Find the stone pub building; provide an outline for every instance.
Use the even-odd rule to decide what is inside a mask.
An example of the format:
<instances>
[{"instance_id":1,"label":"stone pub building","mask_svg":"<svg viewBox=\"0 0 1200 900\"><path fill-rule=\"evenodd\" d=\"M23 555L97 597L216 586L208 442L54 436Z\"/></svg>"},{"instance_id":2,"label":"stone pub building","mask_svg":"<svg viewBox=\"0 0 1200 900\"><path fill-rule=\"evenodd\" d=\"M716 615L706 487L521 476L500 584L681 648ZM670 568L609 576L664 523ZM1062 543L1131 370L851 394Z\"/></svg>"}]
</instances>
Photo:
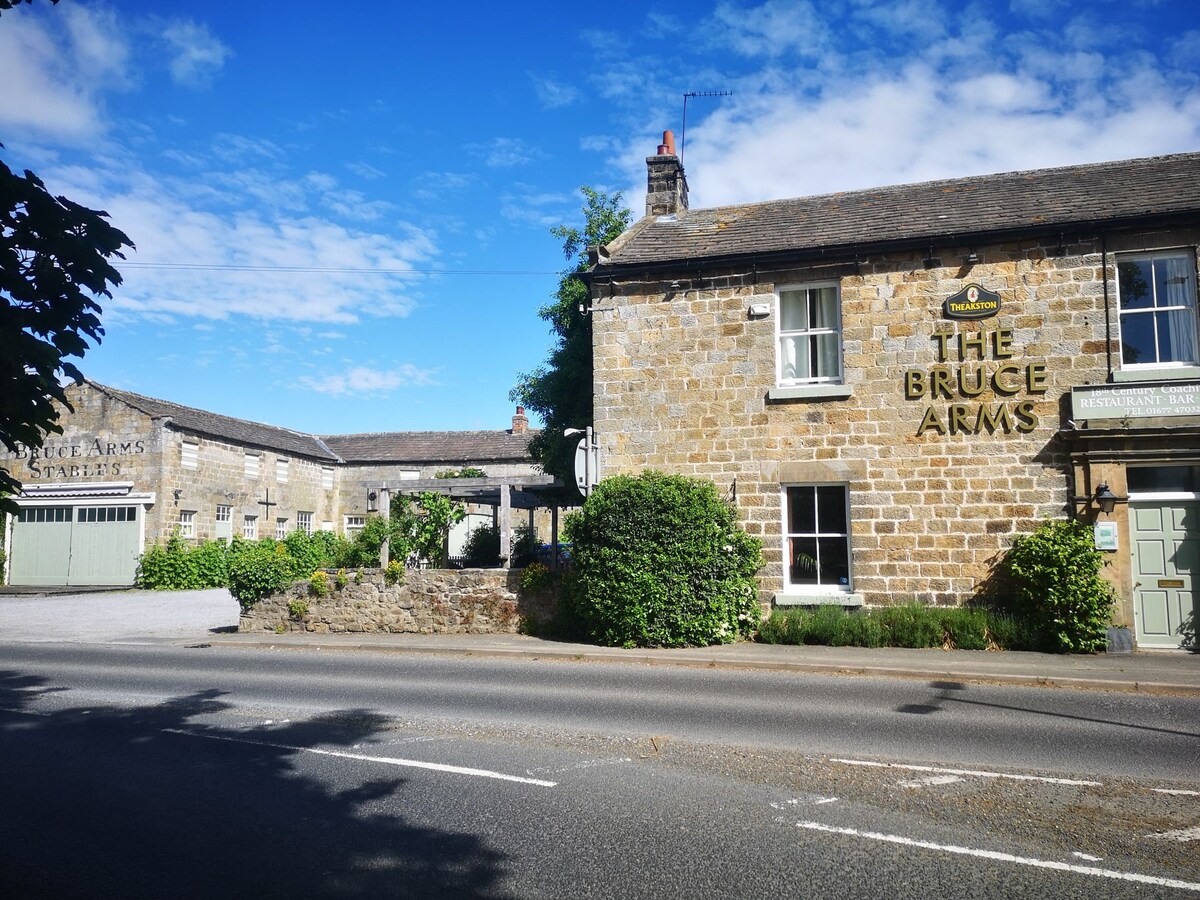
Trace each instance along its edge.
<instances>
[{"instance_id":1,"label":"stone pub building","mask_svg":"<svg viewBox=\"0 0 1200 900\"><path fill-rule=\"evenodd\" d=\"M595 417L603 475L654 469L705 477L734 499L744 527L764 540L767 565L759 574L764 603L787 605L961 604L973 596L1014 538L1048 519L1077 518L1092 524L1119 598L1116 620L1133 629L1138 647L1177 647L1196 623L1195 581L1200 565L1200 340L1197 309L1197 248L1200 243L1200 153L957 179L709 209L689 209L685 175L669 134L648 162L647 214L596 254L590 271Z\"/></svg>"}]
</instances>

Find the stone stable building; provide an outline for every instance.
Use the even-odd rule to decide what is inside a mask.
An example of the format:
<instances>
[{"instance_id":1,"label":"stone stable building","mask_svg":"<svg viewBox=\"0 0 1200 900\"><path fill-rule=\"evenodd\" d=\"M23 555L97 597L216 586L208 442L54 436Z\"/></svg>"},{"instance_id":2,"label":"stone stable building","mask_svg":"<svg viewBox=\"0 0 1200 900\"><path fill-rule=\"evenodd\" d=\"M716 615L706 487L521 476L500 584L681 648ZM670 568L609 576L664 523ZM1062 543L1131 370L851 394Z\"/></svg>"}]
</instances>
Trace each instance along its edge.
<instances>
[{"instance_id":1,"label":"stone stable building","mask_svg":"<svg viewBox=\"0 0 1200 900\"><path fill-rule=\"evenodd\" d=\"M767 565L759 575L764 601L776 605L960 604L976 594L1014 538L1046 520L1077 517L1093 524L1120 600L1117 615L1143 647L1176 647L1195 619L1194 579L1200 566L1200 374L1196 250L1200 242L1200 153L1004 174L710 209L689 209L687 184L669 133L650 159L646 215L608 246L596 249L590 274L594 351L594 406L603 475L658 469L709 478L734 499L745 528L764 540Z\"/></svg>"},{"instance_id":2,"label":"stone stable building","mask_svg":"<svg viewBox=\"0 0 1200 900\"><path fill-rule=\"evenodd\" d=\"M460 482L434 478L439 472L466 467L482 468L488 477L463 480L482 494L488 491L516 500L511 506L532 506L528 492L548 482L529 455L528 442L534 435L519 407L510 429L493 431L419 432L319 436L229 417L84 381L67 389L73 410L60 416L63 434L50 436L43 447L0 457L0 462L22 485L18 515L7 518L5 583L31 585L132 585L138 559L145 548L177 531L187 539L284 537L289 531L334 531L350 536L363 525L384 484L393 492L458 489Z\"/></svg>"}]
</instances>

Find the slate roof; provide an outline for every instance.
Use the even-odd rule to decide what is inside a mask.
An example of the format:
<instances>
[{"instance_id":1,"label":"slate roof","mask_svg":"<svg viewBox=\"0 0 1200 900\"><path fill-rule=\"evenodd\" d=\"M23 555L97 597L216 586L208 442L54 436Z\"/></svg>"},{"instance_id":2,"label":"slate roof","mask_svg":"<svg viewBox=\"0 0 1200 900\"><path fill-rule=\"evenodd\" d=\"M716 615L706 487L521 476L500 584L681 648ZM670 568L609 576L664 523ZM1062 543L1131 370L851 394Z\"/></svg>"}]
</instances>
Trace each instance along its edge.
<instances>
[{"instance_id":1,"label":"slate roof","mask_svg":"<svg viewBox=\"0 0 1200 900\"><path fill-rule=\"evenodd\" d=\"M393 432L320 436L222 415L89 382L92 387L153 417L169 416L178 429L241 444L329 462L430 463L477 463L504 461L532 462L527 444L539 432L535 430L522 434L500 431Z\"/></svg>"},{"instance_id":2,"label":"slate roof","mask_svg":"<svg viewBox=\"0 0 1200 900\"><path fill-rule=\"evenodd\" d=\"M113 388L89 381L91 386L153 417L169 416L176 428L208 436L226 439L233 443L284 452L290 454L334 462L340 461L338 456L327 447L318 437L288 429L222 415Z\"/></svg>"},{"instance_id":3,"label":"slate roof","mask_svg":"<svg viewBox=\"0 0 1200 900\"><path fill-rule=\"evenodd\" d=\"M837 249L848 255L857 249L911 246L957 238L1013 235L1033 229L1052 232L1062 229L1069 240L1072 230L1167 218L1173 215L1200 212L1200 152L1168 156L963 178L725 207L686 210L674 217L643 218L609 247L610 258L592 269L595 275L612 268L776 254L812 255Z\"/></svg>"},{"instance_id":4,"label":"slate roof","mask_svg":"<svg viewBox=\"0 0 1200 900\"><path fill-rule=\"evenodd\" d=\"M397 461L420 463L477 463L501 461L531 462L527 443L539 432L533 431L523 434L514 434L509 431L443 431L375 433L323 436L324 443L348 463Z\"/></svg>"}]
</instances>

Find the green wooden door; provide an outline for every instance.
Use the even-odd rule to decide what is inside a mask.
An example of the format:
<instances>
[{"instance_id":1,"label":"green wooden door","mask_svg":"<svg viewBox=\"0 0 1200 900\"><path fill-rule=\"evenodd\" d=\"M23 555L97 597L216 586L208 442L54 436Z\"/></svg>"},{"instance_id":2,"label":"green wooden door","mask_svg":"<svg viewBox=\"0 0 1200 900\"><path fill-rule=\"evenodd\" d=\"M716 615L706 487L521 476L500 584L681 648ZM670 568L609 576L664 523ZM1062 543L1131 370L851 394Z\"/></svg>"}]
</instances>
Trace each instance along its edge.
<instances>
[{"instance_id":1,"label":"green wooden door","mask_svg":"<svg viewBox=\"0 0 1200 900\"><path fill-rule=\"evenodd\" d=\"M72 534L70 563L65 584L70 585L130 585L134 583L139 552L140 533L137 518L138 506L76 507Z\"/></svg>"},{"instance_id":2,"label":"green wooden door","mask_svg":"<svg viewBox=\"0 0 1200 900\"><path fill-rule=\"evenodd\" d=\"M64 585L70 559L73 510L70 506L23 507L17 513L11 536L9 583L15 585Z\"/></svg>"},{"instance_id":3,"label":"green wooden door","mask_svg":"<svg viewBox=\"0 0 1200 900\"><path fill-rule=\"evenodd\" d=\"M1132 537L1135 621L1138 645L1142 647L1179 647L1185 627L1195 629L1195 579L1200 569L1200 501L1161 501L1144 505L1132 502L1130 509Z\"/></svg>"}]
</instances>

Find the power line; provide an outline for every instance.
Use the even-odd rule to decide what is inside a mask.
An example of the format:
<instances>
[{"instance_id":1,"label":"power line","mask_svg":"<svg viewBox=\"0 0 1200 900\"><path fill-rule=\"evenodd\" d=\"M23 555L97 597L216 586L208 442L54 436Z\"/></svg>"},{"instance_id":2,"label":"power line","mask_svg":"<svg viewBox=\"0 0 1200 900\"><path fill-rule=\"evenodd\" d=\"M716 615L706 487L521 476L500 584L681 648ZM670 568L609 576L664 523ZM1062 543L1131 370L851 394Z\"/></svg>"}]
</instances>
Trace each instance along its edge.
<instances>
[{"instance_id":1,"label":"power line","mask_svg":"<svg viewBox=\"0 0 1200 900\"><path fill-rule=\"evenodd\" d=\"M118 264L121 269L145 269L267 273L348 274L409 275L428 275L511 276L520 277L554 275L561 275L561 271L477 269L360 268L354 267L295 266L254 264L220 264L126 261Z\"/></svg>"}]
</instances>

